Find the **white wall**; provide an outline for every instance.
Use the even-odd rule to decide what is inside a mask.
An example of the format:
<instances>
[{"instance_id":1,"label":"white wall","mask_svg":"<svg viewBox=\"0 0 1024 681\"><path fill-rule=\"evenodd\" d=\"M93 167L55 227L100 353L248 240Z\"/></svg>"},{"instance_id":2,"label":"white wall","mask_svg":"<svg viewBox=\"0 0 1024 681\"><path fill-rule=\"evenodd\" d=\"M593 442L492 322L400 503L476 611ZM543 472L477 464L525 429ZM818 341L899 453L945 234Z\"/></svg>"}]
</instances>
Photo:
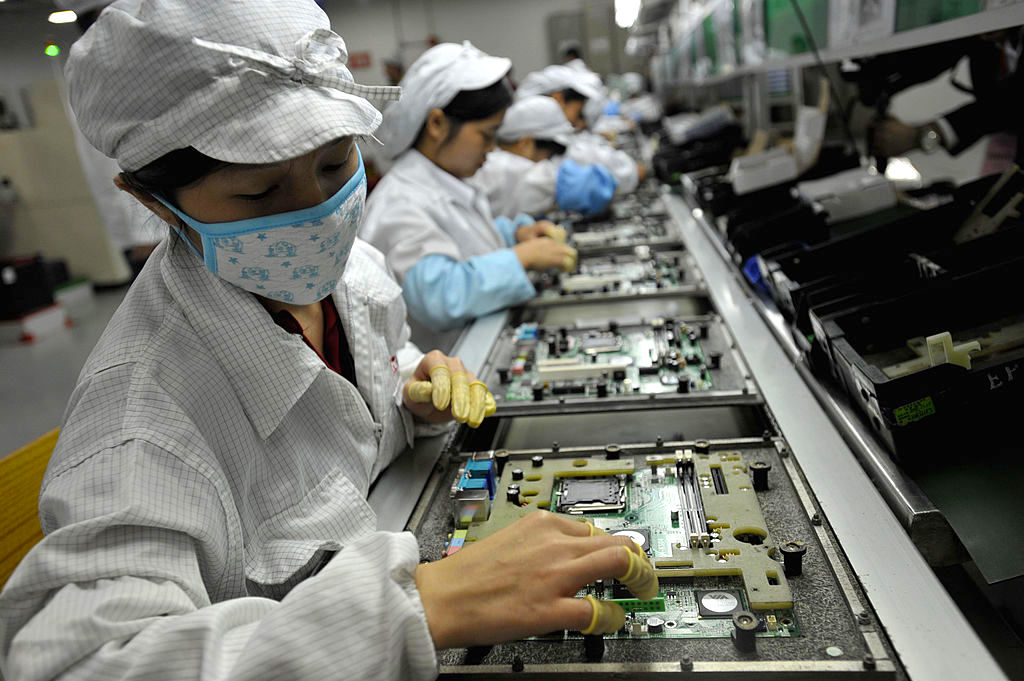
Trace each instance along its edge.
<instances>
[{"instance_id":1,"label":"white wall","mask_svg":"<svg viewBox=\"0 0 1024 681\"><path fill-rule=\"evenodd\" d=\"M371 53L371 67L353 71L357 81L369 84L385 84L382 59L397 52L399 29L405 42L422 41L432 32L443 42L469 40L485 52L510 58L514 66L514 76L518 79L550 63L546 31L547 17L556 12L581 10L585 0L327 0L325 8L331 19L333 29L345 38L351 52L367 51ZM426 47L425 43L407 46L402 52L407 67Z\"/></svg>"}]
</instances>

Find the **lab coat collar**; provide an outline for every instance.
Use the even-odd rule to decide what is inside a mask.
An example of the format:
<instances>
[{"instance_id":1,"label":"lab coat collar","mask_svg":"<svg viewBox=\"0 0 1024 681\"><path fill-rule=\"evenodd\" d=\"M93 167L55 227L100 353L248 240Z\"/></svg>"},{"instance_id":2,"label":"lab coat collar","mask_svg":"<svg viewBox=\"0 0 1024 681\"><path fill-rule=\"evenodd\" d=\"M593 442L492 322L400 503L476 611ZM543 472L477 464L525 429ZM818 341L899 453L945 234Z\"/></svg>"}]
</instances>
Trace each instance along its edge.
<instances>
[{"instance_id":1,"label":"lab coat collar","mask_svg":"<svg viewBox=\"0 0 1024 681\"><path fill-rule=\"evenodd\" d=\"M169 292L179 305L187 320L221 365L251 424L262 439L269 437L321 372L327 370L323 363L298 335L290 334L278 326L253 295L220 279L204 267L197 257L178 239L169 239L160 265L162 275Z\"/></svg>"},{"instance_id":2,"label":"lab coat collar","mask_svg":"<svg viewBox=\"0 0 1024 681\"><path fill-rule=\"evenodd\" d=\"M408 166L415 173L421 184L435 193L440 188L442 192L458 203L478 209L481 200L486 201L486 197L479 194L476 189L466 182L442 169L416 149L410 149L403 155L409 157Z\"/></svg>"}]
</instances>

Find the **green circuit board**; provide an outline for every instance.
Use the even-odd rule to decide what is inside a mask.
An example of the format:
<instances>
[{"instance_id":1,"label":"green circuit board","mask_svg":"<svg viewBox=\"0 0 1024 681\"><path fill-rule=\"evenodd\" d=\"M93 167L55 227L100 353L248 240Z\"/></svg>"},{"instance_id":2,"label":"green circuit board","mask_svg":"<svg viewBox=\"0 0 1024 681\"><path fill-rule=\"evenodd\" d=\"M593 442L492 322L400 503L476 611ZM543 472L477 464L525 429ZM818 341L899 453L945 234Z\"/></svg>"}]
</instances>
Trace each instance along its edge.
<instances>
[{"instance_id":1,"label":"green circuit board","mask_svg":"<svg viewBox=\"0 0 1024 681\"><path fill-rule=\"evenodd\" d=\"M515 338L514 348L507 368L499 369L500 390L496 392L507 401L537 401L558 397L595 398L639 394L687 393L714 389L711 369L716 368L719 358L706 356L699 337L706 332L706 326L660 319L650 324L609 329L563 329L549 331L534 324L524 324L514 330Z\"/></svg>"},{"instance_id":2,"label":"green circuit board","mask_svg":"<svg viewBox=\"0 0 1024 681\"><path fill-rule=\"evenodd\" d=\"M575 274L543 274L536 283L540 302L569 296L615 293L621 295L644 295L680 287L685 283L687 263L683 253L677 251L653 252L645 246L636 247L634 254L622 255L598 256L581 259ZM579 235L580 239L598 240L592 245L608 245L598 235L604 233L594 232Z\"/></svg>"},{"instance_id":3,"label":"green circuit board","mask_svg":"<svg viewBox=\"0 0 1024 681\"><path fill-rule=\"evenodd\" d=\"M638 468L630 458L544 458L542 462L510 459L501 475L494 480L495 496L485 511L477 505L470 514L456 499L455 516L459 542L479 541L538 508L586 520L609 533L628 536L649 554L659 574L659 595L648 601L638 601L616 580L589 585L578 593L620 603L626 612L626 625L609 638L727 638L733 630L732 613L749 610L758 618L758 637L792 637L800 634L791 591L777 556L775 540L767 530L744 458L737 452L697 454L688 451L650 457ZM539 637L547 641L581 637L579 633L564 631ZM510 484L520 491L517 500L507 498Z\"/></svg>"}]
</instances>

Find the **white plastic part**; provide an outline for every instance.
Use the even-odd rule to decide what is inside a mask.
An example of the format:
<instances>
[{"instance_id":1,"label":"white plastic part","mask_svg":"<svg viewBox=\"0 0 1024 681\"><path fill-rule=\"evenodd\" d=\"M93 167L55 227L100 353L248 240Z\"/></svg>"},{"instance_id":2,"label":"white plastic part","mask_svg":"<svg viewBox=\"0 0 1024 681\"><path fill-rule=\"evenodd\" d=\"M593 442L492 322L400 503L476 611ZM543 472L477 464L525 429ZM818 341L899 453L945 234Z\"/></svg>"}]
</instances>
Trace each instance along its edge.
<instances>
[{"instance_id":1,"label":"white plastic part","mask_svg":"<svg viewBox=\"0 0 1024 681\"><path fill-rule=\"evenodd\" d=\"M796 188L799 195L807 201L817 202L828 214L828 223L833 223L866 215L897 205L897 196L892 182L872 168L856 168L822 179L799 183Z\"/></svg>"},{"instance_id":2,"label":"white plastic part","mask_svg":"<svg viewBox=\"0 0 1024 681\"><path fill-rule=\"evenodd\" d=\"M930 336L926 339L926 343L930 365L934 367L943 364L954 364L969 370L971 366L971 360L970 353L980 351L982 345L977 341L972 341L954 346L951 335L948 331Z\"/></svg>"},{"instance_id":3,"label":"white plastic part","mask_svg":"<svg viewBox=\"0 0 1024 681\"><path fill-rule=\"evenodd\" d=\"M742 195L787 182L796 178L798 174L796 159L785 148L777 147L755 155L735 158L731 164L729 174L736 195Z\"/></svg>"}]
</instances>

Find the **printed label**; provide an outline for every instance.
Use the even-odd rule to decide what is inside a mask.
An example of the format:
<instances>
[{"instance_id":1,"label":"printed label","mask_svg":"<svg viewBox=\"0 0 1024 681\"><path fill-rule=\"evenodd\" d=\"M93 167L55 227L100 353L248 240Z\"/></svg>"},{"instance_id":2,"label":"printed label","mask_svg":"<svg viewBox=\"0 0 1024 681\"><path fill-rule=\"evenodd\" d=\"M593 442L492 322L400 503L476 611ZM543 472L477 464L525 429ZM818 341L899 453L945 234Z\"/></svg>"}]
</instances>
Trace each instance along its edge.
<instances>
[{"instance_id":1,"label":"printed label","mask_svg":"<svg viewBox=\"0 0 1024 681\"><path fill-rule=\"evenodd\" d=\"M926 397L919 400L915 401L894 409L893 413L897 424L901 426L920 420L935 413L936 410L931 397Z\"/></svg>"}]
</instances>

